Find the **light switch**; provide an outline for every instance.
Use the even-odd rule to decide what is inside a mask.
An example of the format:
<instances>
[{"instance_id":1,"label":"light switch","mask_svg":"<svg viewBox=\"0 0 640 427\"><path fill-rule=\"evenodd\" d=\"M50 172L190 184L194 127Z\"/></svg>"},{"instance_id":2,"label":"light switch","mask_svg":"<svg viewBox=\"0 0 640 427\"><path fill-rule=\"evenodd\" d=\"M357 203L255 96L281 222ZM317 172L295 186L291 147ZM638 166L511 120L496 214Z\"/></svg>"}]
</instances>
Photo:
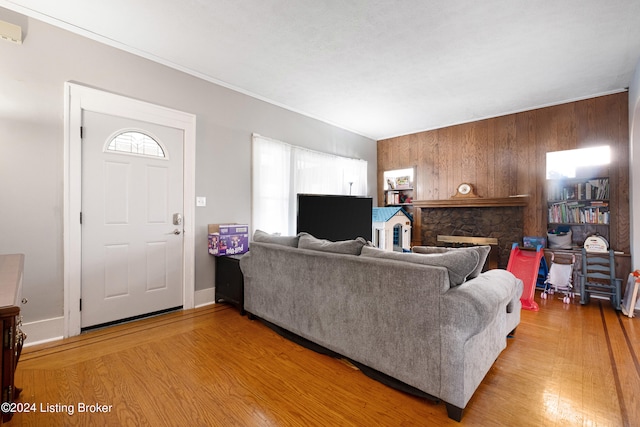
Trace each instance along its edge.
<instances>
[{"instance_id":1,"label":"light switch","mask_svg":"<svg viewBox=\"0 0 640 427\"><path fill-rule=\"evenodd\" d=\"M196 206L199 207L205 207L206 205L206 197L196 197Z\"/></svg>"}]
</instances>

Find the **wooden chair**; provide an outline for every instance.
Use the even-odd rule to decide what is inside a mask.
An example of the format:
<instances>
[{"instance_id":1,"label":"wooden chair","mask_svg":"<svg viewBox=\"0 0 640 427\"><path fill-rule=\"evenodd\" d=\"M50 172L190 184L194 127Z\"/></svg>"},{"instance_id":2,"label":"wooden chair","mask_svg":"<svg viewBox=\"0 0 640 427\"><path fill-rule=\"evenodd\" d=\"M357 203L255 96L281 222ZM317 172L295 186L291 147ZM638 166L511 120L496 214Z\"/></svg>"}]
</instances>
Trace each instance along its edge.
<instances>
[{"instance_id":1,"label":"wooden chair","mask_svg":"<svg viewBox=\"0 0 640 427\"><path fill-rule=\"evenodd\" d=\"M608 253L599 253L587 252L583 247L582 252L582 270L580 274L580 288L581 304L585 304L589 303L591 295L596 295L608 297L616 310L620 310L621 296L621 279L615 278L615 268L614 251L610 249Z\"/></svg>"}]
</instances>

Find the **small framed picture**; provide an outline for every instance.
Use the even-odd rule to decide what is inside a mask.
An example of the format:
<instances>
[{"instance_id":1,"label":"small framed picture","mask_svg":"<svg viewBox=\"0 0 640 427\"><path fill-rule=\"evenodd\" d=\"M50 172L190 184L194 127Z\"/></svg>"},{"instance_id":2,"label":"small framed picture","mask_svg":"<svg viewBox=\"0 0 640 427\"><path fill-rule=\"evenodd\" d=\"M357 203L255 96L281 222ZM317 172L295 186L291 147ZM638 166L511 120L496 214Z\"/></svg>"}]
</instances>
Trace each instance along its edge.
<instances>
[{"instance_id":1,"label":"small framed picture","mask_svg":"<svg viewBox=\"0 0 640 427\"><path fill-rule=\"evenodd\" d=\"M406 189L410 188L411 183L410 182L410 177L408 176L398 176L396 179L396 188L399 189Z\"/></svg>"},{"instance_id":2,"label":"small framed picture","mask_svg":"<svg viewBox=\"0 0 640 427\"><path fill-rule=\"evenodd\" d=\"M623 299L621 303L621 307L623 314L629 317L634 317L634 313L636 302L638 298L638 293L640 285L640 271L637 270L629 274L628 280L625 291Z\"/></svg>"}]
</instances>

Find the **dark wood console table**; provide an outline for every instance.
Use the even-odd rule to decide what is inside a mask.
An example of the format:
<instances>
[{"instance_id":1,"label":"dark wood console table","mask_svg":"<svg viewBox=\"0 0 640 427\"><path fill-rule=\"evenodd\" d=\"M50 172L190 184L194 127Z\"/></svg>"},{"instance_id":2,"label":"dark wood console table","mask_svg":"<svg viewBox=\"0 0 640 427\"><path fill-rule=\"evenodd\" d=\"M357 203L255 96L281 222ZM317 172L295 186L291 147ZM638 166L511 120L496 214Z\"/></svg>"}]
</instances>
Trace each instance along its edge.
<instances>
[{"instance_id":1,"label":"dark wood console table","mask_svg":"<svg viewBox=\"0 0 640 427\"><path fill-rule=\"evenodd\" d=\"M1 359L2 363L1 386L2 403L11 403L19 396L21 389L15 387L14 376L24 341L26 337L21 330L20 306L24 303L22 296L22 284L24 260L24 255L20 254L0 255L0 320L2 324L2 344ZM12 417L13 412L2 412L2 423L9 421Z\"/></svg>"},{"instance_id":2,"label":"dark wood console table","mask_svg":"<svg viewBox=\"0 0 640 427\"><path fill-rule=\"evenodd\" d=\"M244 301L244 282L243 275L240 268L240 260L243 255L232 255L230 256L222 256L216 257L215 286L215 302L227 302L234 305L239 308L241 315L246 314L243 307Z\"/></svg>"}]
</instances>

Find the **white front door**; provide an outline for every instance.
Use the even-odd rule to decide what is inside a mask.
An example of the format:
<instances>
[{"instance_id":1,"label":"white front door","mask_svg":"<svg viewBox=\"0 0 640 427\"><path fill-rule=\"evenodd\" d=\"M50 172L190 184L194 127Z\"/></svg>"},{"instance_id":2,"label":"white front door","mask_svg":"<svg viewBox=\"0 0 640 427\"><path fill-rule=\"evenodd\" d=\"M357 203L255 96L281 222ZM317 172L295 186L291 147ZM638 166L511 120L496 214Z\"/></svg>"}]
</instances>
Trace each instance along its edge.
<instances>
[{"instance_id":1,"label":"white front door","mask_svg":"<svg viewBox=\"0 0 640 427\"><path fill-rule=\"evenodd\" d=\"M83 328L137 316L183 305L183 150L184 132L180 129L84 110L82 114L82 194L81 327Z\"/></svg>"}]
</instances>

